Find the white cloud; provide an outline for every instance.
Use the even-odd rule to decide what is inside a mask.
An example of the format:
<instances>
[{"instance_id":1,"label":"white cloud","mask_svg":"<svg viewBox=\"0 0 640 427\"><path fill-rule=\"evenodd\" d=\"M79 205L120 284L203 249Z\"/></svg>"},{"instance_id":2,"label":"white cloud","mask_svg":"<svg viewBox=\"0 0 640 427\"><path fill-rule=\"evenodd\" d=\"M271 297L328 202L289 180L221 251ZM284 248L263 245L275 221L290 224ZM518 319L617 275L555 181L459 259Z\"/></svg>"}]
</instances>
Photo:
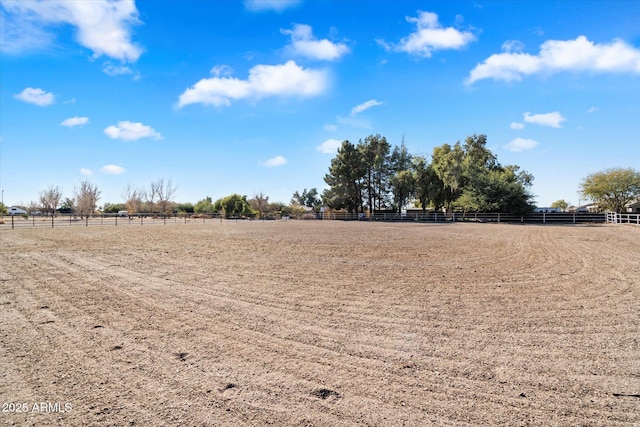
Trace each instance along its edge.
<instances>
[{"instance_id":1,"label":"white cloud","mask_svg":"<svg viewBox=\"0 0 640 427\"><path fill-rule=\"evenodd\" d=\"M350 115L354 116L372 107L377 106L383 105L384 103L375 99L372 99L367 101L352 108Z\"/></svg>"},{"instance_id":2,"label":"white cloud","mask_svg":"<svg viewBox=\"0 0 640 427\"><path fill-rule=\"evenodd\" d=\"M114 65L108 62L103 65L102 71L106 74L110 76L129 75L134 75L134 80L138 80L140 77L139 73L130 68L131 67L119 65L121 66Z\"/></svg>"},{"instance_id":3,"label":"white cloud","mask_svg":"<svg viewBox=\"0 0 640 427\"><path fill-rule=\"evenodd\" d=\"M513 122L510 124L510 128L516 130L520 130L524 128L526 124L517 122Z\"/></svg>"},{"instance_id":4,"label":"white cloud","mask_svg":"<svg viewBox=\"0 0 640 427\"><path fill-rule=\"evenodd\" d=\"M524 49L524 45L521 41L517 40L510 40L503 43L502 47L503 51L508 52L519 52L523 50Z\"/></svg>"},{"instance_id":5,"label":"white cloud","mask_svg":"<svg viewBox=\"0 0 640 427\"><path fill-rule=\"evenodd\" d=\"M141 48L131 42L131 27L140 23L134 1L122 0L117 1L107 0L79 1L56 0L38 1L20 1L11 0L2 2L5 9L2 34L4 43L5 36L9 36L9 50L15 53L48 45L55 37L44 28L48 25L67 24L77 27L76 38L79 44L91 50L96 58L103 55L119 60L135 62L143 52ZM31 32L34 28L38 29L35 38Z\"/></svg>"},{"instance_id":6,"label":"white cloud","mask_svg":"<svg viewBox=\"0 0 640 427\"><path fill-rule=\"evenodd\" d=\"M101 174L115 175L119 175L127 171L126 170L126 169L122 167L115 165L104 165L100 170Z\"/></svg>"},{"instance_id":7,"label":"white cloud","mask_svg":"<svg viewBox=\"0 0 640 427\"><path fill-rule=\"evenodd\" d=\"M87 124L89 121L88 117L81 117L75 116L77 117L72 117L64 120L64 121L60 123L61 126L65 126L70 128L75 126L79 126Z\"/></svg>"},{"instance_id":8,"label":"white cloud","mask_svg":"<svg viewBox=\"0 0 640 427\"><path fill-rule=\"evenodd\" d=\"M178 109L190 104L200 103L205 105L222 106L229 106L232 100L236 100L248 98L262 98L274 96L300 96L305 97L318 95L324 92L329 86L329 80L328 73L324 70L306 69L297 65L293 60L281 65L257 65L250 70L248 80L243 80L233 77L221 77L217 76L203 79L184 91L179 97Z\"/></svg>"},{"instance_id":9,"label":"white cloud","mask_svg":"<svg viewBox=\"0 0 640 427\"><path fill-rule=\"evenodd\" d=\"M538 145L538 142L532 139L515 138L505 146L506 149L513 152L520 152L532 149Z\"/></svg>"},{"instance_id":10,"label":"white cloud","mask_svg":"<svg viewBox=\"0 0 640 427\"><path fill-rule=\"evenodd\" d=\"M157 140L162 139L161 134L156 131L151 127L138 122L122 121L115 126L110 126L104 129L104 133L112 139L119 139L127 141L134 141L143 138L152 137Z\"/></svg>"},{"instance_id":11,"label":"white cloud","mask_svg":"<svg viewBox=\"0 0 640 427\"><path fill-rule=\"evenodd\" d=\"M337 152L338 148L342 145L342 141L335 139L328 139L318 146L317 145L316 150L326 154L333 154Z\"/></svg>"},{"instance_id":12,"label":"white cloud","mask_svg":"<svg viewBox=\"0 0 640 427\"><path fill-rule=\"evenodd\" d=\"M338 126L334 124L326 124L322 127L327 131L332 132L337 130Z\"/></svg>"},{"instance_id":13,"label":"white cloud","mask_svg":"<svg viewBox=\"0 0 640 427\"><path fill-rule=\"evenodd\" d=\"M276 167L281 166L287 163L287 159L282 156L278 156L271 158L261 164L267 167Z\"/></svg>"},{"instance_id":14,"label":"white cloud","mask_svg":"<svg viewBox=\"0 0 640 427\"><path fill-rule=\"evenodd\" d=\"M393 44L378 40L378 43L389 50L404 52L424 57L431 57L433 51L437 50L452 49L461 49L476 39L475 35L468 31L460 31L452 27L443 28L438 21L438 15L430 12L418 11L418 17L406 17L407 22L416 23L416 31L406 37L402 38L398 44Z\"/></svg>"},{"instance_id":15,"label":"white cloud","mask_svg":"<svg viewBox=\"0 0 640 427\"><path fill-rule=\"evenodd\" d=\"M80 169L80 174L84 176L91 176L93 175L93 171L89 169L83 168Z\"/></svg>"},{"instance_id":16,"label":"white cloud","mask_svg":"<svg viewBox=\"0 0 640 427\"><path fill-rule=\"evenodd\" d=\"M279 12L287 8L292 7L300 3L302 0L245 0L244 2L245 8L251 11L258 12L268 10L273 10Z\"/></svg>"},{"instance_id":17,"label":"white cloud","mask_svg":"<svg viewBox=\"0 0 640 427\"><path fill-rule=\"evenodd\" d=\"M552 74L567 71L586 71L599 73L608 72L626 72L640 75L640 50L619 39L607 44L597 44L588 40L585 36L580 36L573 40L548 40L541 45L539 55L534 55L518 52L507 52L492 55L483 62L477 65L470 73L465 83L470 84L483 79L491 79L507 81L521 81L523 76L540 73Z\"/></svg>"},{"instance_id":18,"label":"white cloud","mask_svg":"<svg viewBox=\"0 0 640 427\"><path fill-rule=\"evenodd\" d=\"M557 128L560 128L562 122L567 121L561 114L561 113L556 111L551 113L541 114L532 114L528 112L524 113L524 122L530 123L537 124L541 126L545 126Z\"/></svg>"},{"instance_id":19,"label":"white cloud","mask_svg":"<svg viewBox=\"0 0 640 427\"><path fill-rule=\"evenodd\" d=\"M38 88L26 87L21 93L14 95L14 99L15 98L24 102L33 104L39 106L47 106L53 104L55 100L54 94L46 92L42 89Z\"/></svg>"},{"instance_id":20,"label":"white cloud","mask_svg":"<svg viewBox=\"0 0 640 427\"><path fill-rule=\"evenodd\" d=\"M590 107L587 111L589 113L593 113L599 111L599 108L598 108L594 106Z\"/></svg>"},{"instance_id":21,"label":"white cloud","mask_svg":"<svg viewBox=\"0 0 640 427\"><path fill-rule=\"evenodd\" d=\"M333 61L350 52L349 47L342 43L334 43L326 39L318 40L312 35L312 26L301 24L295 24L292 30L281 29L281 34L291 35L291 43L287 49L297 55L313 59L322 60Z\"/></svg>"}]
</instances>

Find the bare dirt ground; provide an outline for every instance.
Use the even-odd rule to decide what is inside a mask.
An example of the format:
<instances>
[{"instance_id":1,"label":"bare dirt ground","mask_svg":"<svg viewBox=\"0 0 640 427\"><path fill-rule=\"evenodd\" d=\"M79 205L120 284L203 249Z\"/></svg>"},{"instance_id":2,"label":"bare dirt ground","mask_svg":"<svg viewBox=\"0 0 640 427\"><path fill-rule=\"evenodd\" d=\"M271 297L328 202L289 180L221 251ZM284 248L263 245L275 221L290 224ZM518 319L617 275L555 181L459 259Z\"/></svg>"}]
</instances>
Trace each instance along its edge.
<instances>
[{"instance_id":1,"label":"bare dirt ground","mask_svg":"<svg viewBox=\"0 0 640 427\"><path fill-rule=\"evenodd\" d=\"M283 222L237 222L184 225L4 230L0 237L0 425L72 425L211 426L226 425L640 425L640 228L620 226L534 226L487 224L403 224L324 221Z\"/></svg>"}]
</instances>

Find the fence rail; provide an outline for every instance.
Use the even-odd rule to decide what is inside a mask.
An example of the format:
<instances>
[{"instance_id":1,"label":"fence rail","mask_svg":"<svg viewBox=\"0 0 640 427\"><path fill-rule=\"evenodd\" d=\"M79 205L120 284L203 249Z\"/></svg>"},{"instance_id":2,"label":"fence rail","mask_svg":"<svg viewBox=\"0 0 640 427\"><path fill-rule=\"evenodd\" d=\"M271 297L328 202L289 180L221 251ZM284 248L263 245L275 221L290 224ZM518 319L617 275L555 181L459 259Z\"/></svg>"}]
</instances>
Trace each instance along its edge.
<instances>
[{"instance_id":1,"label":"fence rail","mask_svg":"<svg viewBox=\"0 0 640 427\"><path fill-rule=\"evenodd\" d=\"M502 213L451 213L447 215L441 212L409 213L405 214L391 213L374 213L371 218L361 213L332 212L325 213L294 215L294 219L334 220L357 221L424 222L442 223L447 222L517 223L542 224L569 224L592 223L631 223L640 224L640 215L582 213L536 213L528 215L517 215ZM80 217L72 215L40 216L4 216L0 222L0 229L51 227L130 226L140 226L166 224L187 224L244 220L249 221L286 220L290 217L278 215L267 219L245 218L225 218L218 214L197 215L189 214L176 216L146 215L121 217L114 214L103 214L87 217Z\"/></svg>"},{"instance_id":2,"label":"fence rail","mask_svg":"<svg viewBox=\"0 0 640 427\"><path fill-rule=\"evenodd\" d=\"M616 224L632 224L640 226L640 214L628 214L624 213L606 212L606 222Z\"/></svg>"}]
</instances>

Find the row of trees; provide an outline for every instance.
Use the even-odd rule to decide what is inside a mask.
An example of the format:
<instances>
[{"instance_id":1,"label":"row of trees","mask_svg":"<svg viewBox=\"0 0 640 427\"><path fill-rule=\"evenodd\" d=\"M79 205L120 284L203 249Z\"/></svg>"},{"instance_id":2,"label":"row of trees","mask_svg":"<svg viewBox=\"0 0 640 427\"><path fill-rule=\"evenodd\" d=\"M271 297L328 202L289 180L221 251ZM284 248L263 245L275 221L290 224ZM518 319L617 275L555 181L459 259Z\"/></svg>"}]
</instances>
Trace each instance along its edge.
<instances>
[{"instance_id":1,"label":"row of trees","mask_svg":"<svg viewBox=\"0 0 640 427\"><path fill-rule=\"evenodd\" d=\"M404 143L394 147L381 135L371 135L355 144L347 140L343 141L324 178L328 187L320 196L316 188L294 192L289 205L279 202L270 202L269 197L260 192L251 199L236 193L213 201L211 197L206 197L195 204L187 203L177 204L172 201L178 188L170 180L160 179L143 188L127 185L122 194L124 204L104 204L103 211L110 214L126 209L130 215L141 213L171 214L177 212L204 214L222 213L226 216L249 216L266 217L316 211L323 205L334 209L360 213L387 210L399 211L410 206L425 209L471 212L506 212L524 214L533 210L531 187L533 176L514 165L503 166L486 146L487 136L475 134L453 145L445 144L434 148L429 161L423 156L410 154ZM590 174L581 183L580 195L598 204L601 210L623 212L629 203L640 201L640 171L618 168ZM59 187L52 185L39 193L39 203L28 208L31 212L40 211L47 216L59 212L74 213L83 217L95 213L101 193L97 186L85 180L76 187L72 198L64 198ZM568 202L559 199L552 207L567 209ZM6 207L0 206L1 211L6 212Z\"/></svg>"},{"instance_id":2,"label":"row of trees","mask_svg":"<svg viewBox=\"0 0 640 427\"><path fill-rule=\"evenodd\" d=\"M487 139L485 135L475 135L467 137L463 144L456 142L453 146L446 144L434 148L430 162L423 156L409 153L403 141L400 146L392 147L382 135L371 135L355 144L345 139L332 161L328 173L324 179L329 188L322 193L322 201L333 209L345 209L351 212L372 212L387 209L399 211L411 204L424 210L428 208L468 211L527 213L533 209L531 187L533 176L513 165L503 166L497 161L497 157L486 147Z\"/></svg>"},{"instance_id":3,"label":"row of trees","mask_svg":"<svg viewBox=\"0 0 640 427\"><path fill-rule=\"evenodd\" d=\"M58 213L73 213L82 217L88 216L95 213L101 196L101 192L96 185L87 180L82 180L74 190L72 197L63 198L63 193L60 187L52 185L39 192L39 202L32 202L31 206L25 208L31 212L40 212L44 215L54 215ZM114 204L106 203L103 210L107 213L116 212L120 210L126 210L131 214L136 214L141 212L154 213L172 213L174 206L172 200L178 188L169 180L160 179L151 183L148 189L134 187L130 185L126 186L122 195L125 202L121 204ZM3 214L7 207L2 206Z\"/></svg>"}]
</instances>

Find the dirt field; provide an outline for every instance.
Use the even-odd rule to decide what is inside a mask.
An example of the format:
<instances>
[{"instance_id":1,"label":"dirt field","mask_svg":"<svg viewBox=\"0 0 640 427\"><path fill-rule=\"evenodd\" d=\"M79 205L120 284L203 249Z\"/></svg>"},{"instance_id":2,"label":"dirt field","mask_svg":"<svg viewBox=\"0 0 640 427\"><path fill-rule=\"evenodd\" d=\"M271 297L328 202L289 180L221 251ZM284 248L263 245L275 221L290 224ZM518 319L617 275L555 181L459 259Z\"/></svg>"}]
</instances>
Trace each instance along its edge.
<instances>
[{"instance_id":1,"label":"dirt field","mask_svg":"<svg viewBox=\"0 0 640 427\"><path fill-rule=\"evenodd\" d=\"M3 230L0 239L0 425L138 425L142 426L295 425L640 425L640 226L534 226L487 224L409 224L315 221L291 221L112 227Z\"/></svg>"}]
</instances>

